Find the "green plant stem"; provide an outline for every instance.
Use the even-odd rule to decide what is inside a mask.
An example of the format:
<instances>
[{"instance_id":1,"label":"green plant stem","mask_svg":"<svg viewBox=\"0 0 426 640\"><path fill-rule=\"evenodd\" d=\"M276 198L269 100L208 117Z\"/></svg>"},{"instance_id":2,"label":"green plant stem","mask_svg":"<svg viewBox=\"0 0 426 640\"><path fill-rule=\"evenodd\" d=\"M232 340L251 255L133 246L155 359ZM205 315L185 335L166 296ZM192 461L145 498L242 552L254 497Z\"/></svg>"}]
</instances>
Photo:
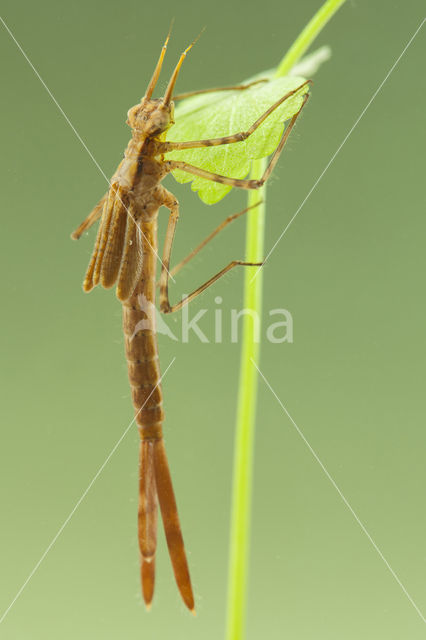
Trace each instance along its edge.
<instances>
[{"instance_id":1,"label":"green plant stem","mask_svg":"<svg viewBox=\"0 0 426 640\"><path fill-rule=\"evenodd\" d=\"M286 76L292 68L300 59L305 53L315 39L344 2L346 0L327 0L306 26L288 51L278 66L276 73L276 77Z\"/></svg>"},{"instance_id":2,"label":"green plant stem","mask_svg":"<svg viewBox=\"0 0 426 640\"><path fill-rule=\"evenodd\" d=\"M258 362L260 347L260 335L255 335L256 329L260 334L261 315L250 317L245 315L244 319L237 413L232 506L228 609L228 640L241 640L244 636L244 627L247 583L249 533L250 523L254 433L256 409L257 383L257 371L252 362ZM250 256L250 262L262 262L264 255L264 240L265 202L266 188L250 193L248 197L248 207L262 199L262 203L248 213L246 232L246 255ZM254 279L255 268L245 268L245 309L253 310L254 314L259 313L262 307L262 288L263 274L261 268ZM252 175L262 176L266 166L266 159L253 161Z\"/></svg>"},{"instance_id":3,"label":"green plant stem","mask_svg":"<svg viewBox=\"0 0 426 640\"><path fill-rule=\"evenodd\" d=\"M262 270L255 276L254 269L246 268L245 273L244 298L244 308L248 313L244 315L241 360L239 384L235 444L234 461L228 594L227 640L243 640L245 633L245 625L248 579L248 566L254 443L257 388L257 371L253 363L259 362L262 303ZM327 0L311 20L293 44L277 68L276 77L286 75L306 51L323 28L345 0ZM249 192L248 205L253 205L261 199L262 203L248 214L246 237L246 262L259 262L263 259L264 233L266 207L265 202L266 190L264 186L259 192ZM259 179L265 170L266 160L254 160L250 178Z\"/></svg>"}]
</instances>

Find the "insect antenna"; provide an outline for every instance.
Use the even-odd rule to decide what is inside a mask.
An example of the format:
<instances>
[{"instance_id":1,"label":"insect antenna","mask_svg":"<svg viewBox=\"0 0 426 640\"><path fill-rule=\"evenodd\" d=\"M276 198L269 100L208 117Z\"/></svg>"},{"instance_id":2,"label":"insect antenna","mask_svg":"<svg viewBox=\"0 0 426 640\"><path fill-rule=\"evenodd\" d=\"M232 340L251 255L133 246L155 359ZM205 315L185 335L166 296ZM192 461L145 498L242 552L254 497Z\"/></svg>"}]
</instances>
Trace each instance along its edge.
<instances>
[{"instance_id":1,"label":"insect antenna","mask_svg":"<svg viewBox=\"0 0 426 640\"><path fill-rule=\"evenodd\" d=\"M152 95L160 74L167 47L171 34L174 19L172 19L167 37L162 48L159 59L145 94L145 99L150 100Z\"/></svg>"},{"instance_id":2,"label":"insect antenna","mask_svg":"<svg viewBox=\"0 0 426 640\"><path fill-rule=\"evenodd\" d=\"M175 68L170 80L163 99L163 102L166 106L170 103L175 85L179 72L187 53L193 47L200 37L205 29L204 27L199 35L195 38L193 42L189 45L181 55L179 60Z\"/></svg>"}]
</instances>

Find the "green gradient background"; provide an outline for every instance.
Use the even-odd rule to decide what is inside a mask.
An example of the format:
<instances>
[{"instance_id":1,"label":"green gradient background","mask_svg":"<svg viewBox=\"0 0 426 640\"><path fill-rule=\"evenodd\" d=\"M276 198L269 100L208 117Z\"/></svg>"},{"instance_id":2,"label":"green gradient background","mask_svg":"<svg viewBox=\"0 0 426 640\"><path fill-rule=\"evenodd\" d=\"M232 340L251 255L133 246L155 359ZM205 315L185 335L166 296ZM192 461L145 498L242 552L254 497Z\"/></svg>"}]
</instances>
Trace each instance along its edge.
<instances>
[{"instance_id":1,"label":"green gradient background","mask_svg":"<svg viewBox=\"0 0 426 640\"><path fill-rule=\"evenodd\" d=\"M294 317L294 344L263 345L261 369L419 607L426 607L425 434L424 423L426 276L422 115L424 107L424 29L413 43L265 265L265 311L285 306ZM120 306L111 292L82 293L81 283L95 233L74 244L68 236L105 190L105 181L4 29L0 39L2 67L1 239L2 281L1 462L1 610L5 610L132 418L122 341ZM150 615L145 612L140 598L135 520L137 504L137 432L132 428L3 622L0 633L3 640L125 638L220 640L224 634L232 457L239 351L226 330L224 344L178 343L159 337L163 367L177 357L165 380L166 438L194 582L198 613L196 620L185 611L175 587L161 533L156 598ZM317 1L253 3L127 2L17 2L5 1L2 15L107 175L111 175L127 142L126 111L143 95L172 15L176 21L161 83L163 89L180 50L206 25L207 29L186 62L179 83L179 91L232 83L274 65L321 3ZM419 640L425 637L425 625L264 383L260 380L247 638L310 640ZM358 2L345 4L317 41L332 46L333 56L316 77L312 97L269 184L266 247L271 247L422 20L423 2ZM189 188L166 180L183 205L173 258L180 259L228 214L244 207L245 194L233 193L213 209L202 204ZM174 289L175 297L201 282L230 260L244 255L244 223L240 220L188 267ZM242 273L235 271L192 304L191 315L205 307L211 311L200 324L211 338L215 295L222 295L224 316L242 304ZM169 326L179 330L180 318L172 318Z\"/></svg>"}]
</instances>

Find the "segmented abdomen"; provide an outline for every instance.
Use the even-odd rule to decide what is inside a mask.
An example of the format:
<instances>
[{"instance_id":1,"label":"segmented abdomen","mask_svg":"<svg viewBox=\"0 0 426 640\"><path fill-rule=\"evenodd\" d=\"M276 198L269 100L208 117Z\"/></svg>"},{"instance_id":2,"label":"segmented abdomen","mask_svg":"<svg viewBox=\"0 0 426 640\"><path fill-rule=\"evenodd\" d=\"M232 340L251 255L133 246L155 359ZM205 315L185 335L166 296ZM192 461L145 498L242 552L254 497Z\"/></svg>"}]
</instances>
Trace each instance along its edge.
<instances>
[{"instance_id":1,"label":"segmented abdomen","mask_svg":"<svg viewBox=\"0 0 426 640\"><path fill-rule=\"evenodd\" d=\"M161 437L161 426L164 419L162 391L160 381L161 375L155 329L155 322L156 220L142 226L144 250L142 275L134 292L127 300L123 301L123 327L125 339L125 350L128 366L128 371L133 403L136 415L136 422L141 428L141 438L146 439Z\"/></svg>"}]
</instances>

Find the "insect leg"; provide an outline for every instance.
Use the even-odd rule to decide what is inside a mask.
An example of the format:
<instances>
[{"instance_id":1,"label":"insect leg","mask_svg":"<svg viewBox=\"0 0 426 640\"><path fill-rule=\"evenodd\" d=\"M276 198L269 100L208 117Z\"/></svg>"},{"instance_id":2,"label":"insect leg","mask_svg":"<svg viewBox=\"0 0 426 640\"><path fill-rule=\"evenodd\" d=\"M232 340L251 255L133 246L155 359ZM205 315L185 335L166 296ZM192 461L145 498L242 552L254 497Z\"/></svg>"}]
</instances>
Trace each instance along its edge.
<instances>
[{"instance_id":1,"label":"insect leg","mask_svg":"<svg viewBox=\"0 0 426 640\"><path fill-rule=\"evenodd\" d=\"M164 313L169 313L177 311L183 306L188 303L201 293L222 276L236 266L261 266L263 263L252 263L236 260L232 261L220 271L178 303L174 305L170 305L168 290L169 272L170 259L175 231L179 216L179 207L175 198L168 192L164 188L164 199L163 204L170 209L170 214L164 246L160 279L160 310Z\"/></svg>"},{"instance_id":2,"label":"insect leg","mask_svg":"<svg viewBox=\"0 0 426 640\"><path fill-rule=\"evenodd\" d=\"M261 267L263 262L255 263L233 260L224 268L178 303L171 306L168 297L167 293L165 298L161 287L161 281L160 284L160 310L164 313L171 313L180 310L183 306L187 304L200 294L230 270L236 266L254 266Z\"/></svg>"},{"instance_id":3,"label":"insect leg","mask_svg":"<svg viewBox=\"0 0 426 640\"><path fill-rule=\"evenodd\" d=\"M250 179L242 179L232 178L211 172L189 164L183 161L178 161L170 160L164 162L165 167L170 171L177 169L199 176L205 179L227 185L244 189L260 189L269 177L289 136L294 125L300 113L308 98L306 94L301 108L292 118L289 124L286 128L279 144L277 148L272 155L269 164L262 177L258 180Z\"/></svg>"},{"instance_id":4,"label":"insect leg","mask_svg":"<svg viewBox=\"0 0 426 640\"><path fill-rule=\"evenodd\" d=\"M180 262L176 265L170 270L170 275L173 276L177 273L196 255L222 230L232 222L250 210L258 206L263 200L259 200L258 202L252 205L237 213L230 215L215 228L197 247Z\"/></svg>"},{"instance_id":5,"label":"insect leg","mask_svg":"<svg viewBox=\"0 0 426 640\"><path fill-rule=\"evenodd\" d=\"M304 97L303 102L298 112L293 116L282 137L278 146L274 152L271 157L268 165L261 179L262 185L267 181L271 174L278 160L282 150L294 126L297 119L306 103L309 98L309 94L305 94Z\"/></svg>"},{"instance_id":6,"label":"insect leg","mask_svg":"<svg viewBox=\"0 0 426 640\"><path fill-rule=\"evenodd\" d=\"M244 90L253 86L257 84L266 82L269 80L266 78L264 79L260 79L249 83L232 86L214 88L198 90L184 93L172 97L173 101L175 101L202 94L217 92L222 91L240 90Z\"/></svg>"},{"instance_id":7,"label":"insect leg","mask_svg":"<svg viewBox=\"0 0 426 640\"><path fill-rule=\"evenodd\" d=\"M253 134L256 130L271 114L275 110L288 99L311 81L307 81L293 90L288 92L277 101L258 118L250 127L247 131L240 132L227 136L216 138L207 139L195 141L189 141L175 142L171 141L163 143L160 148L160 153L166 153L169 151L217 146L239 142L243 141Z\"/></svg>"},{"instance_id":8,"label":"insect leg","mask_svg":"<svg viewBox=\"0 0 426 640\"><path fill-rule=\"evenodd\" d=\"M79 226L71 235L72 239L76 240L80 238L83 233L87 230L101 217L105 202L108 194L106 193L83 222Z\"/></svg>"},{"instance_id":9,"label":"insect leg","mask_svg":"<svg viewBox=\"0 0 426 640\"><path fill-rule=\"evenodd\" d=\"M232 178L211 172L189 164L183 161L176 161L165 161L164 165L167 170L170 171L177 169L184 171L211 181L216 182L234 187L237 187L245 189L257 189L261 187L263 183L258 180Z\"/></svg>"}]
</instances>

